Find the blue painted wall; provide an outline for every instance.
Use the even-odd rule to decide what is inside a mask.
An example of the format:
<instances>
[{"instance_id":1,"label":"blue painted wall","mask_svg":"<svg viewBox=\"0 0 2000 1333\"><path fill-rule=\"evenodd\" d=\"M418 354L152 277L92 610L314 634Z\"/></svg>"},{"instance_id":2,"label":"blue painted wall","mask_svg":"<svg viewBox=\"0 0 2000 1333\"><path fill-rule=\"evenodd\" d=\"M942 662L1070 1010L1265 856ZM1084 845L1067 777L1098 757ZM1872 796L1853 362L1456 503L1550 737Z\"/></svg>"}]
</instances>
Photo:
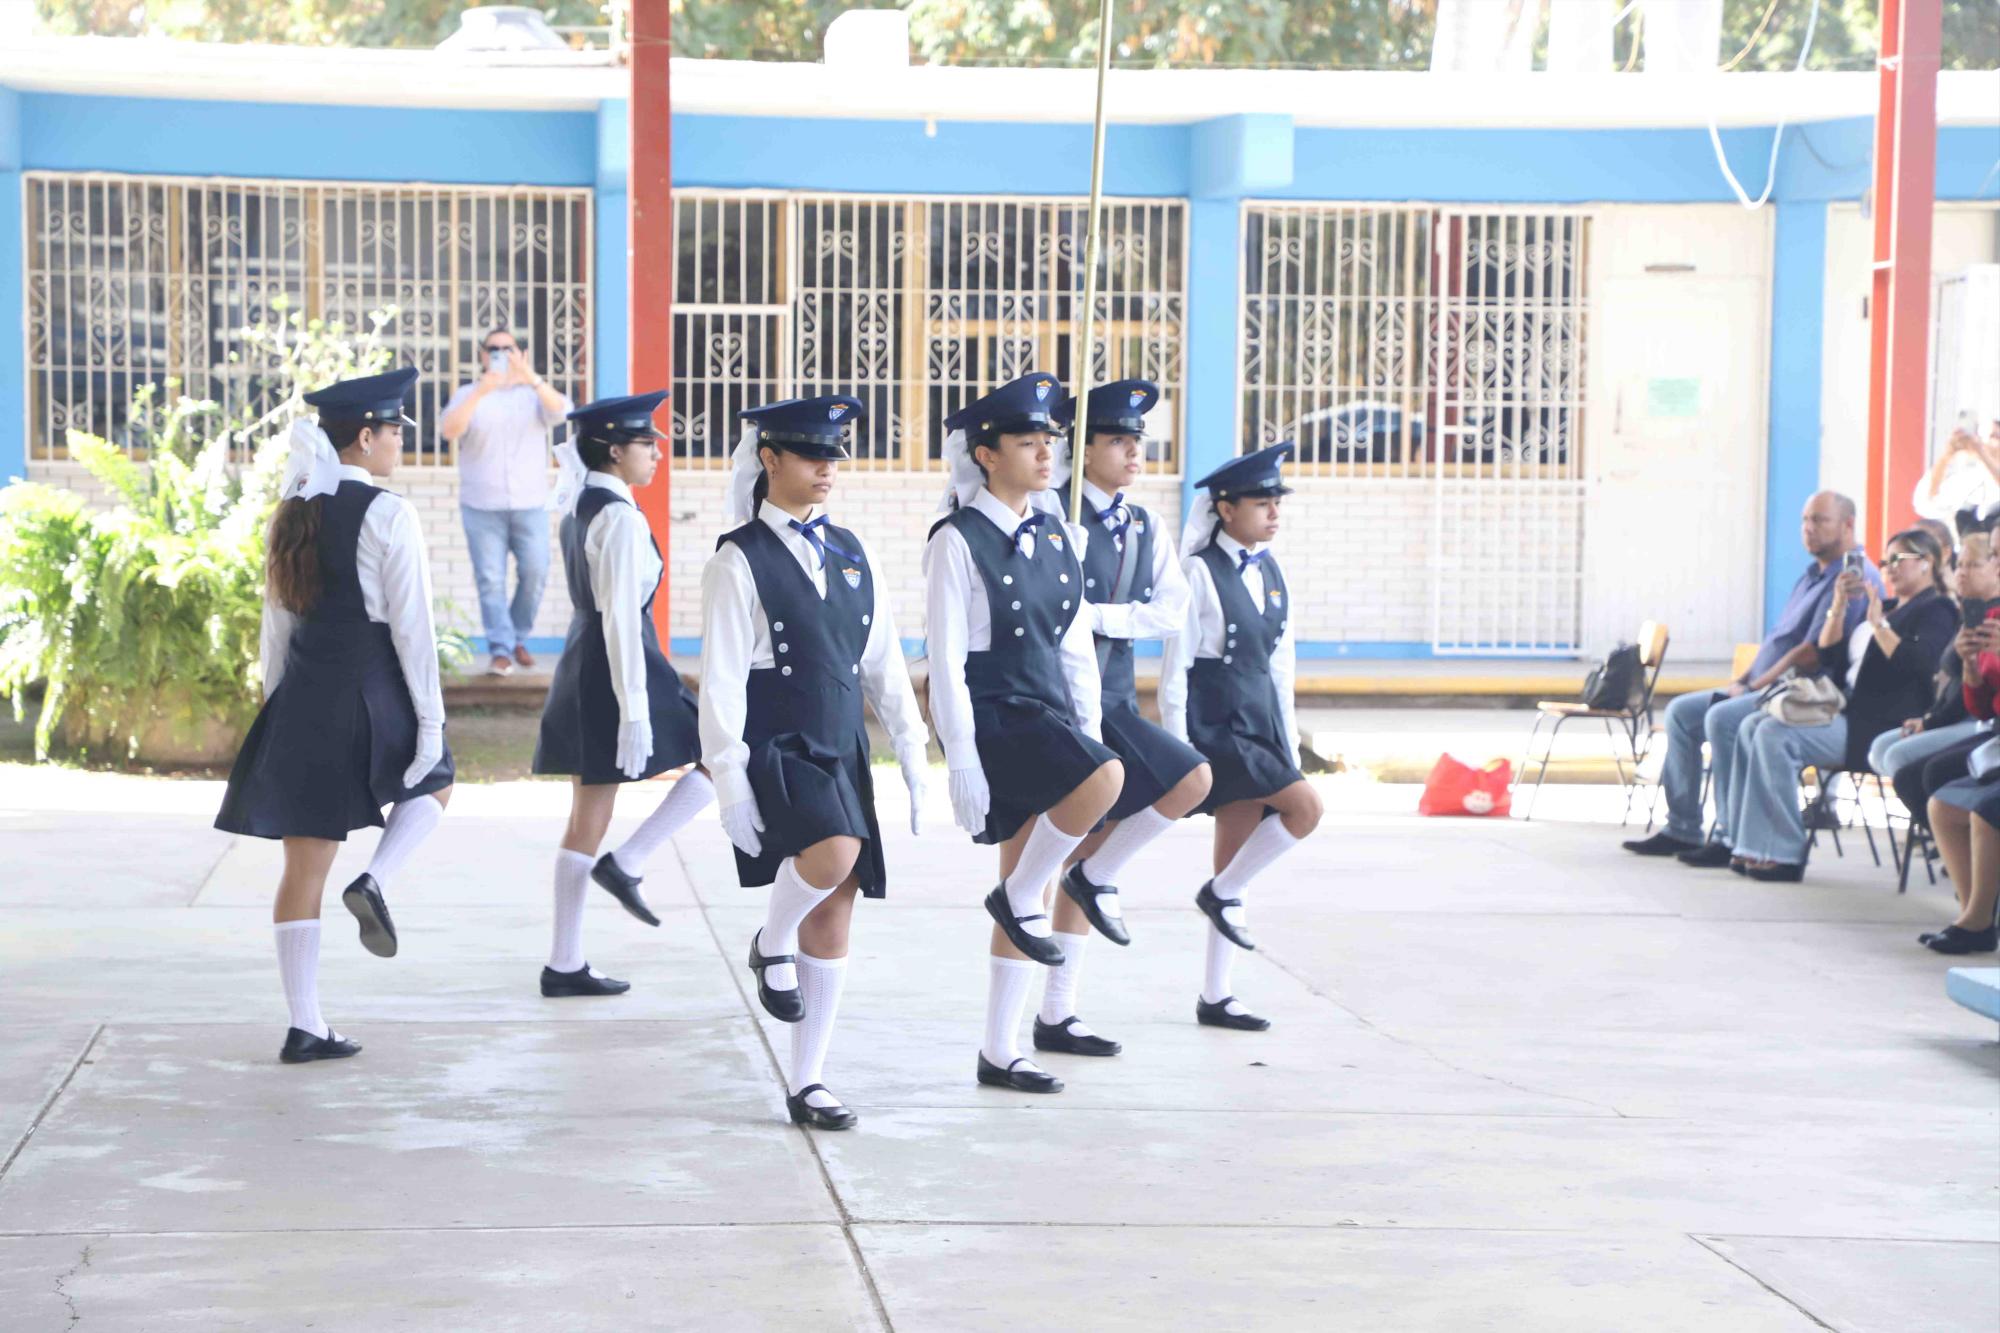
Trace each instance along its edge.
<instances>
[{"instance_id":1,"label":"blue painted wall","mask_svg":"<svg viewBox=\"0 0 2000 1333\"><path fill-rule=\"evenodd\" d=\"M0 368L0 477L23 470L25 410L21 385L21 170L38 169L592 187L596 194L595 296L596 392L610 395L627 387L626 104L613 101L593 112L516 112L181 101L0 91ZM1194 477L1235 452L1238 220L1242 198L1535 202L1712 202L1731 198L1701 129L1583 131L1294 129L1286 118L1258 115L1185 126L1113 126L1105 182L1110 194L1190 197L1187 474ZM1087 187L1090 136L1086 126L678 115L672 121L677 185L894 192L1081 194ZM1778 172L1767 488L1768 606L1777 606L1795 571L1796 515L1818 475L1820 343L1826 201L1858 198L1870 182L1872 121L1858 118L1788 130ZM1999 194L2000 127L1943 129L1939 132L1938 197L1954 200ZM1745 128L1722 135L1731 165L1754 193L1762 184L1771 131Z\"/></svg>"}]
</instances>

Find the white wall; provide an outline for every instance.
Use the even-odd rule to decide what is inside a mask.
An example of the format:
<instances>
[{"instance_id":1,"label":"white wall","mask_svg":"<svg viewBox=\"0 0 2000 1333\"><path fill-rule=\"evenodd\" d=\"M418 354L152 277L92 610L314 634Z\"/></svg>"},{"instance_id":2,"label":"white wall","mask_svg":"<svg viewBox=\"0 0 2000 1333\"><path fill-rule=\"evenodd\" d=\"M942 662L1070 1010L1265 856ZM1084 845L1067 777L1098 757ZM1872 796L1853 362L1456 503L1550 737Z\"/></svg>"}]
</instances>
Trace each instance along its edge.
<instances>
[{"instance_id":1,"label":"white wall","mask_svg":"<svg viewBox=\"0 0 2000 1333\"><path fill-rule=\"evenodd\" d=\"M1833 204L1828 213L1822 371L1821 486L1860 498L1867 490L1867 418L1870 340L1866 306L1872 283L1872 224L1854 204ZM1939 204L1934 211L1932 271L1938 275L1953 273L1969 265L2000 261L2000 204Z\"/></svg>"}]
</instances>

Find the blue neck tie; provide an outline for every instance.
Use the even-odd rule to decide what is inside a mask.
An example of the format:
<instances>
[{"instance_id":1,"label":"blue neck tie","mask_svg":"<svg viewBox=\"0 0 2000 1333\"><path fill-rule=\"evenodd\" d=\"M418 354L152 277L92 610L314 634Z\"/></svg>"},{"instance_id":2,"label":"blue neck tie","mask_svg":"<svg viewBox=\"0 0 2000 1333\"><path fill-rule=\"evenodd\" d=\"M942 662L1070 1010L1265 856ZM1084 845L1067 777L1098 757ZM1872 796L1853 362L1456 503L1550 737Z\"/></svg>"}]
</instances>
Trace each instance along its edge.
<instances>
[{"instance_id":1,"label":"blue neck tie","mask_svg":"<svg viewBox=\"0 0 2000 1333\"><path fill-rule=\"evenodd\" d=\"M823 514L803 523L795 519L789 520L789 526L801 534L813 549L823 569L828 550L858 564L862 561L859 555L846 551L826 540L819 530L830 525L829 517Z\"/></svg>"},{"instance_id":2,"label":"blue neck tie","mask_svg":"<svg viewBox=\"0 0 2000 1333\"><path fill-rule=\"evenodd\" d=\"M1125 504L1122 492L1114 496L1110 504L1102 510L1095 512L1096 520L1106 527L1116 541L1121 545L1131 521L1130 511Z\"/></svg>"},{"instance_id":3,"label":"blue neck tie","mask_svg":"<svg viewBox=\"0 0 2000 1333\"><path fill-rule=\"evenodd\" d=\"M1238 569L1239 577L1251 567L1265 562L1269 558L1269 553L1266 549L1253 553L1247 550L1239 550L1238 556L1239 562Z\"/></svg>"},{"instance_id":4,"label":"blue neck tie","mask_svg":"<svg viewBox=\"0 0 2000 1333\"><path fill-rule=\"evenodd\" d=\"M1046 511L1034 511L1019 523L1013 534L1011 553L1016 554L1021 552L1020 541L1023 536L1033 534L1035 529L1047 523L1051 517Z\"/></svg>"}]
</instances>

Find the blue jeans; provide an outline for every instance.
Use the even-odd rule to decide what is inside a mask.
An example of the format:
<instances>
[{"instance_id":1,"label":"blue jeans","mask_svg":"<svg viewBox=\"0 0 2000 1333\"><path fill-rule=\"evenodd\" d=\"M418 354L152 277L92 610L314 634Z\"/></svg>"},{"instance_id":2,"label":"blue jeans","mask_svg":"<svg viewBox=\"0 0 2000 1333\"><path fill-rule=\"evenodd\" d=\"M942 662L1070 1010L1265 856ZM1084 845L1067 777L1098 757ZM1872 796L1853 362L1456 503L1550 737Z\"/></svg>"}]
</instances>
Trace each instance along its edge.
<instances>
[{"instance_id":1,"label":"blue jeans","mask_svg":"<svg viewBox=\"0 0 2000 1333\"><path fill-rule=\"evenodd\" d=\"M1799 776L1808 764L1824 769L1845 763L1848 719L1837 714L1829 723L1815 726L1794 726L1760 714L1762 720L1745 729L1738 742L1740 759L1733 797L1736 809L1730 842L1736 854L1747 859L1798 865L1804 861L1807 838L1799 797Z\"/></svg>"},{"instance_id":2,"label":"blue jeans","mask_svg":"<svg viewBox=\"0 0 2000 1333\"><path fill-rule=\"evenodd\" d=\"M1704 690L1676 698L1666 708L1668 748L1661 779L1669 811L1666 834L1689 845L1703 843L1702 778L1702 745L1705 739L1710 745L1714 792L1718 814L1717 838L1722 838L1728 805L1729 780L1735 759L1737 729L1746 718L1758 712L1757 694L1749 693L1710 705L1713 692Z\"/></svg>"},{"instance_id":3,"label":"blue jeans","mask_svg":"<svg viewBox=\"0 0 2000 1333\"><path fill-rule=\"evenodd\" d=\"M1989 728L1988 722L1968 720L1904 737L1899 729L1885 732L1875 738L1869 752L1870 767L1885 778L1892 779L1904 768L1932 757Z\"/></svg>"},{"instance_id":4,"label":"blue jeans","mask_svg":"<svg viewBox=\"0 0 2000 1333\"><path fill-rule=\"evenodd\" d=\"M491 655L505 657L524 644L532 629L541 603L549 569L549 541L546 509L481 510L462 506L461 515L478 594L485 635ZM506 594L507 564L510 552L516 564L517 582L511 601Z\"/></svg>"}]
</instances>

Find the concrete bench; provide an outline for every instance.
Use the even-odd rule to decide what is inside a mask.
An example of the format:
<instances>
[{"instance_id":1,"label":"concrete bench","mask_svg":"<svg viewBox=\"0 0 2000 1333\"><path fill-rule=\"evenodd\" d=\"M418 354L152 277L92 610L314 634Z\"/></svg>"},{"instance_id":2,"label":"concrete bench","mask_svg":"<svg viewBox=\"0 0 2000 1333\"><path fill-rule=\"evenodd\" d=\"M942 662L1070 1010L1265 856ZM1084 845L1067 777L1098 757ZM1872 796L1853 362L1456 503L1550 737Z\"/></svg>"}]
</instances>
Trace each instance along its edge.
<instances>
[{"instance_id":1,"label":"concrete bench","mask_svg":"<svg viewBox=\"0 0 2000 1333\"><path fill-rule=\"evenodd\" d=\"M1967 1008L1988 1018L2000 1021L2000 967L1988 968L1974 968L1956 967L1948 970L1946 989L1948 997Z\"/></svg>"}]
</instances>

